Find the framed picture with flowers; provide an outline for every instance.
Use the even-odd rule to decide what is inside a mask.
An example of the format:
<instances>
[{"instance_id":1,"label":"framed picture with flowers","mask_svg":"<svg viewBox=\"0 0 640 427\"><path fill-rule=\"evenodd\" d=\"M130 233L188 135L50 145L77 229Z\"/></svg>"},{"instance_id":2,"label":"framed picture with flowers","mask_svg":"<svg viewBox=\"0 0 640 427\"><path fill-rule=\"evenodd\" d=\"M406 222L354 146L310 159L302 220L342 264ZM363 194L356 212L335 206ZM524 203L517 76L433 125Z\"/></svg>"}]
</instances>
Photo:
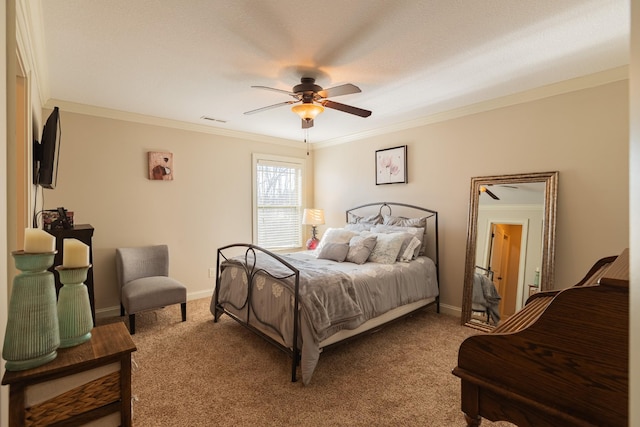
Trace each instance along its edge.
<instances>
[{"instance_id":1,"label":"framed picture with flowers","mask_svg":"<svg viewBox=\"0 0 640 427\"><path fill-rule=\"evenodd\" d=\"M407 183L407 146L405 145L386 149L376 150L375 155L376 181L376 185L400 183Z\"/></svg>"}]
</instances>

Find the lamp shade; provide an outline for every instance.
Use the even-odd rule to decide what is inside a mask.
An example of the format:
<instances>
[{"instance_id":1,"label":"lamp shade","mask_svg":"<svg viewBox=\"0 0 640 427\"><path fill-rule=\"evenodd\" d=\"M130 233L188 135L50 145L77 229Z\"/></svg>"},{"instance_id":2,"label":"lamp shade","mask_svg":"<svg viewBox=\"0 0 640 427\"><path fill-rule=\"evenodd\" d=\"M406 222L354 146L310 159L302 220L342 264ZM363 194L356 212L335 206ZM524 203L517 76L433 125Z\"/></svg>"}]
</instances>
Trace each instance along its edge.
<instances>
[{"instance_id":1,"label":"lamp shade","mask_svg":"<svg viewBox=\"0 0 640 427\"><path fill-rule=\"evenodd\" d=\"M320 225L325 224L324 213L323 209L304 209L303 216L302 225Z\"/></svg>"},{"instance_id":2,"label":"lamp shade","mask_svg":"<svg viewBox=\"0 0 640 427\"><path fill-rule=\"evenodd\" d=\"M304 120L313 120L316 116L324 111L324 107L323 106L311 103L302 103L304 104L299 104L292 107L292 111L300 116Z\"/></svg>"}]
</instances>

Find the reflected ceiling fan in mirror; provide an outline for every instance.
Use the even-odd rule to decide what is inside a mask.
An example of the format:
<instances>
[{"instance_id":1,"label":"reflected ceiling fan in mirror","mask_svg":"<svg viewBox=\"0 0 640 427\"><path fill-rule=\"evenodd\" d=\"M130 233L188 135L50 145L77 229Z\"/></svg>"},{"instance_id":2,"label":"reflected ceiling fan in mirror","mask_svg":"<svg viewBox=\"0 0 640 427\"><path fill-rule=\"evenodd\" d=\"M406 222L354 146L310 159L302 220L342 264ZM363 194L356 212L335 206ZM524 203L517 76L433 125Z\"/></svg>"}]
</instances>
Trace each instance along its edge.
<instances>
[{"instance_id":1,"label":"reflected ceiling fan in mirror","mask_svg":"<svg viewBox=\"0 0 640 427\"><path fill-rule=\"evenodd\" d=\"M479 192L481 193L485 193L495 200L500 200L500 198L493 192L488 189L487 186L494 186L492 185L498 186L503 188L516 189L517 191L518 187L516 186L507 185L499 184L489 184L486 186L480 186Z\"/></svg>"},{"instance_id":2,"label":"reflected ceiling fan in mirror","mask_svg":"<svg viewBox=\"0 0 640 427\"><path fill-rule=\"evenodd\" d=\"M499 197L492 192L485 186L480 186L479 191L480 195L481 193L485 193L488 195L492 198L496 200L500 200Z\"/></svg>"},{"instance_id":3,"label":"reflected ceiling fan in mirror","mask_svg":"<svg viewBox=\"0 0 640 427\"><path fill-rule=\"evenodd\" d=\"M362 117L369 117L372 112L364 109L332 101L326 98L362 92L357 86L349 83L325 89L315 83L315 78L309 77L301 77L301 83L293 87L291 91L263 86L250 86L253 88L268 90L286 94L295 99L245 112L244 114L249 115L286 105L298 104L292 107L292 111L300 116L302 121L302 129L312 128L314 119L327 108L333 109Z\"/></svg>"}]
</instances>

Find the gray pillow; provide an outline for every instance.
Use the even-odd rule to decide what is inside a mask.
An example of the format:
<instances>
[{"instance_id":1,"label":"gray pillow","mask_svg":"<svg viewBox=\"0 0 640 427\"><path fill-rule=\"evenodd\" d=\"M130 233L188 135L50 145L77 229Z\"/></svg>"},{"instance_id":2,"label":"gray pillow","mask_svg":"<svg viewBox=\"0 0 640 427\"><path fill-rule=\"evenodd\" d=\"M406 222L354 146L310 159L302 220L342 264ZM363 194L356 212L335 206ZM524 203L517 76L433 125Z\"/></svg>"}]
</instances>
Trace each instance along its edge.
<instances>
[{"instance_id":1,"label":"gray pillow","mask_svg":"<svg viewBox=\"0 0 640 427\"><path fill-rule=\"evenodd\" d=\"M325 259L332 260L338 262L343 262L347 256L349 249L349 243L326 243L321 250L318 256L319 259Z\"/></svg>"},{"instance_id":2,"label":"gray pillow","mask_svg":"<svg viewBox=\"0 0 640 427\"><path fill-rule=\"evenodd\" d=\"M394 225L408 227L413 227L426 228L427 217L413 218L409 218L397 216L384 215L383 220L383 225Z\"/></svg>"},{"instance_id":3,"label":"gray pillow","mask_svg":"<svg viewBox=\"0 0 640 427\"><path fill-rule=\"evenodd\" d=\"M377 238L376 236L356 236L351 239L349 245L349 249L346 257L346 261L351 262L357 264L364 264L368 259L376 244Z\"/></svg>"},{"instance_id":4,"label":"gray pillow","mask_svg":"<svg viewBox=\"0 0 640 427\"><path fill-rule=\"evenodd\" d=\"M372 225L381 224L383 221L383 217L379 214L372 215L365 217L360 216L349 212L348 215L348 223L353 224L367 224Z\"/></svg>"}]
</instances>

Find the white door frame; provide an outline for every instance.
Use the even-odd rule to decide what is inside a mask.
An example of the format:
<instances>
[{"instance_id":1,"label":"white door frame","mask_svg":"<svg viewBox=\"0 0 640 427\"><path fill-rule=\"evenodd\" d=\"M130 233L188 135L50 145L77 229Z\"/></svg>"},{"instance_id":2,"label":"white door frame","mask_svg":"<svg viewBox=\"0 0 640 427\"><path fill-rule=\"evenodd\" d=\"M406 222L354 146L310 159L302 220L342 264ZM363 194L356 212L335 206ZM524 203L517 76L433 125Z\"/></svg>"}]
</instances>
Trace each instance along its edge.
<instances>
[{"instance_id":1,"label":"white door frame","mask_svg":"<svg viewBox=\"0 0 640 427\"><path fill-rule=\"evenodd\" d=\"M519 260L516 303L516 311L520 310L524 304L525 280L525 274L527 250L529 219L527 218L520 220L512 219L487 218L487 231L485 241L484 261L483 265L488 265L489 248L491 244L491 228L493 224L499 224L520 225L522 226L521 247Z\"/></svg>"}]
</instances>

